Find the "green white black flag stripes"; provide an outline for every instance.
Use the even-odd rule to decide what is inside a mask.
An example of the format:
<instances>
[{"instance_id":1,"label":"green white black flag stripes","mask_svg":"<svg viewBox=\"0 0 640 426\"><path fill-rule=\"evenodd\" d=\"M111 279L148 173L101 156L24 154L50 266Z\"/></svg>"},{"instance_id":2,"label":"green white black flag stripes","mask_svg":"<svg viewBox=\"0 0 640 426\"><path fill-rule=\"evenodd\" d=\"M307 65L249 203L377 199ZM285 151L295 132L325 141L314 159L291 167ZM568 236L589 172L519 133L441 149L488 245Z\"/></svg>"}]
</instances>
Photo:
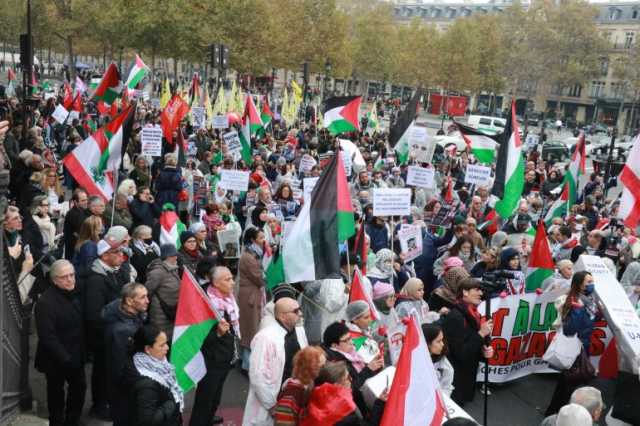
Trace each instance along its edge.
<instances>
[{"instance_id":1,"label":"green white black flag stripes","mask_svg":"<svg viewBox=\"0 0 640 426\"><path fill-rule=\"evenodd\" d=\"M206 295L190 272L185 268L182 277L179 293L170 359L171 364L175 367L178 383L185 393L194 387L203 378L207 371L201 350L202 344L217 321L217 316Z\"/></svg>"},{"instance_id":2,"label":"green white black flag stripes","mask_svg":"<svg viewBox=\"0 0 640 426\"><path fill-rule=\"evenodd\" d=\"M499 215L504 219L509 218L516 209L524 188L524 160L522 156L522 143L518 131L518 124L516 119L515 102L512 101L511 109L507 119L504 132L500 136L501 140L496 165L496 172L492 194L499 198L495 208Z\"/></svg>"},{"instance_id":3,"label":"green white black flag stripes","mask_svg":"<svg viewBox=\"0 0 640 426\"><path fill-rule=\"evenodd\" d=\"M397 156L399 164L404 164L408 162L409 154L409 134L411 126L415 125L415 120L418 113L420 101L422 94L422 90L418 89L404 110L401 112L393 125L390 129L389 138L388 138L390 147L394 148Z\"/></svg>"}]
</instances>

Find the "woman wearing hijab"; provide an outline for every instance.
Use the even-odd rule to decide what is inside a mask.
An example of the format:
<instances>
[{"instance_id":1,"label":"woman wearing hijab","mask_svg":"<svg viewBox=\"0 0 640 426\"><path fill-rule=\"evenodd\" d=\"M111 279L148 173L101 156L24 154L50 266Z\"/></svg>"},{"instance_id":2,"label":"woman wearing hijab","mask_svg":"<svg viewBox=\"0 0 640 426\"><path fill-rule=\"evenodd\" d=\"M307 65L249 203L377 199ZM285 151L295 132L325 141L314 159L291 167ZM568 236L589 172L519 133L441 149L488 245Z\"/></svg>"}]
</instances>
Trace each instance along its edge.
<instances>
[{"instance_id":1,"label":"woman wearing hijab","mask_svg":"<svg viewBox=\"0 0 640 426\"><path fill-rule=\"evenodd\" d=\"M393 285L396 292L399 292L403 285L409 279L410 274L395 262L396 255L391 250L384 248L386 249L379 249L376 255L375 265L367 273L367 277L371 283L371 284L374 289L377 282L384 282Z\"/></svg>"},{"instance_id":2,"label":"woman wearing hijab","mask_svg":"<svg viewBox=\"0 0 640 426\"><path fill-rule=\"evenodd\" d=\"M456 304L457 295L457 291L461 281L469 277L469 274L463 266L461 261L455 262L456 258L450 258L446 261L450 266L445 265L445 271L441 279L442 285L433 291L429 299L429 305L433 310L438 311L443 307L450 309Z\"/></svg>"},{"instance_id":3,"label":"woman wearing hijab","mask_svg":"<svg viewBox=\"0 0 640 426\"><path fill-rule=\"evenodd\" d=\"M208 237L208 233L206 225L202 222L193 222L189 228L189 231L193 233L196 239L197 246L202 256L207 257L214 255L217 255L218 250L216 246Z\"/></svg>"},{"instance_id":4,"label":"woman wearing hijab","mask_svg":"<svg viewBox=\"0 0 640 426\"><path fill-rule=\"evenodd\" d=\"M158 426L177 426L182 425L182 412L184 408L184 396L181 388L178 384L174 367L167 361L166 356L169 350L166 334L150 324L139 328L134 337L134 348L133 363L137 377L133 390L133 410L131 418L135 419L132 424L143 426L151 425Z\"/></svg>"},{"instance_id":5,"label":"woman wearing hijab","mask_svg":"<svg viewBox=\"0 0 640 426\"><path fill-rule=\"evenodd\" d=\"M421 324L432 323L439 320L440 316L439 313L429 310L429 306L424 299L424 285L421 279L415 278L410 278L405 284L401 291L396 308L396 310L400 318L408 317L414 309L416 311ZM440 314L445 314L448 312L448 308L442 307L440 310Z\"/></svg>"},{"instance_id":6,"label":"woman wearing hijab","mask_svg":"<svg viewBox=\"0 0 640 426\"><path fill-rule=\"evenodd\" d=\"M514 278L506 278L506 287L505 291L507 295L524 294L526 288L525 281L525 277L520 264L520 255L519 251L511 247L507 247L501 252L499 269L503 271L511 274ZM490 294L491 298L496 294Z\"/></svg>"},{"instance_id":7,"label":"woman wearing hijab","mask_svg":"<svg viewBox=\"0 0 640 426\"><path fill-rule=\"evenodd\" d=\"M265 236L262 230L255 228L248 228L244 236L244 250L238 262L239 288L238 299L239 303L240 319L242 369L248 371L251 341L257 332L266 302L265 283L263 276L262 260L264 255Z\"/></svg>"},{"instance_id":8,"label":"woman wearing hijab","mask_svg":"<svg viewBox=\"0 0 640 426\"><path fill-rule=\"evenodd\" d=\"M196 236L191 232L187 230L180 234L180 238L181 246L178 252L178 264L182 267L186 267L192 274L196 274L197 263L204 257L198 247Z\"/></svg>"}]
</instances>

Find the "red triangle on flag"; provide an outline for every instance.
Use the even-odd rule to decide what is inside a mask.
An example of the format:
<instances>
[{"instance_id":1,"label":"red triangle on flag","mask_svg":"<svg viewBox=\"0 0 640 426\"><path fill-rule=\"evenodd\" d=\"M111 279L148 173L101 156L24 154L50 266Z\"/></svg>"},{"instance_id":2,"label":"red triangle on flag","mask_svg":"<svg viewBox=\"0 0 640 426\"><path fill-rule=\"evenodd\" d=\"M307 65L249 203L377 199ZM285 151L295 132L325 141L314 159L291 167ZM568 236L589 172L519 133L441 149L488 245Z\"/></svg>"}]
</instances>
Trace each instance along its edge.
<instances>
[{"instance_id":1,"label":"red triangle on flag","mask_svg":"<svg viewBox=\"0 0 640 426\"><path fill-rule=\"evenodd\" d=\"M356 265L354 272L349 295L349 303L360 300L367 302L370 308L370 313L373 320L378 320L379 316L373 302L364 288L362 281L362 276L360 270Z\"/></svg>"},{"instance_id":2,"label":"red triangle on flag","mask_svg":"<svg viewBox=\"0 0 640 426\"><path fill-rule=\"evenodd\" d=\"M529 260L529 267L532 267L553 270L555 266L552 257L543 220L539 220L531 252L531 256Z\"/></svg>"},{"instance_id":3,"label":"red triangle on flag","mask_svg":"<svg viewBox=\"0 0 640 426\"><path fill-rule=\"evenodd\" d=\"M182 276L179 293L177 309L176 313L175 326L187 326L203 322L209 320L216 320L217 318L208 298L191 273L185 268Z\"/></svg>"},{"instance_id":4,"label":"red triangle on flag","mask_svg":"<svg viewBox=\"0 0 640 426\"><path fill-rule=\"evenodd\" d=\"M342 116L358 130L360 130L359 113L361 101L361 97L358 96L345 105L340 113L341 117Z\"/></svg>"}]
</instances>

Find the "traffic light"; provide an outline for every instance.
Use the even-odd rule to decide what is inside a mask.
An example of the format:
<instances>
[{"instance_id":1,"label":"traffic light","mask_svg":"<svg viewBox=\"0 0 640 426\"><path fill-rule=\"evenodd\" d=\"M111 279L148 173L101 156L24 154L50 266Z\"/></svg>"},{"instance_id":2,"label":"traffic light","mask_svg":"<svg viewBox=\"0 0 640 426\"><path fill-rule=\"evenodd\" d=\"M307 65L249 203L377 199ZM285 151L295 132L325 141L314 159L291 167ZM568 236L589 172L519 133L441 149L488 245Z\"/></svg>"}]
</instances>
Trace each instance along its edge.
<instances>
[{"instance_id":1,"label":"traffic light","mask_svg":"<svg viewBox=\"0 0 640 426\"><path fill-rule=\"evenodd\" d=\"M220 45L221 53L220 60L220 64L222 69L227 69L229 66L229 47L225 45Z\"/></svg>"},{"instance_id":2,"label":"traffic light","mask_svg":"<svg viewBox=\"0 0 640 426\"><path fill-rule=\"evenodd\" d=\"M20 62L23 69L30 69L33 64L33 39L27 34L20 34Z\"/></svg>"},{"instance_id":3,"label":"traffic light","mask_svg":"<svg viewBox=\"0 0 640 426\"><path fill-rule=\"evenodd\" d=\"M218 68L220 65L221 56L221 52L220 45L218 44L212 44L210 48L211 50L210 55L211 53L211 66L214 68Z\"/></svg>"}]
</instances>

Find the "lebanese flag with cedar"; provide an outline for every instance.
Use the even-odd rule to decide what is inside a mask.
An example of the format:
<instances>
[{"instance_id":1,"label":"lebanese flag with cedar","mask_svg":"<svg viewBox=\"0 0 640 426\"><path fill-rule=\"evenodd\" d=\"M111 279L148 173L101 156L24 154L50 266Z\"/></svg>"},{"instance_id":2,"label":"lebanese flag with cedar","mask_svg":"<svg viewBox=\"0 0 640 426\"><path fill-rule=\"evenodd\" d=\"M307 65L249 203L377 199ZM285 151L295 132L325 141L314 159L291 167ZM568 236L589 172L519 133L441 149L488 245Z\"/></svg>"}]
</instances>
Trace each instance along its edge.
<instances>
[{"instance_id":1,"label":"lebanese flag with cedar","mask_svg":"<svg viewBox=\"0 0 640 426\"><path fill-rule=\"evenodd\" d=\"M619 178L623 185L621 200L618 217L624 219L624 225L634 230L640 221L640 135L634 139L633 146L630 152L626 163L621 173Z\"/></svg>"},{"instance_id":2,"label":"lebanese flag with cedar","mask_svg":"<svg viewBox=\"0 0 640 426\"><path fill-rule=\"evenodd\" d=\"M411 426L418 425L441 426L446 410L439 391L439 384L434 366L421 330L415 317L411 316L407 321L407 328L395 373L380 426Z\"/></svg>"}]
</instances>

